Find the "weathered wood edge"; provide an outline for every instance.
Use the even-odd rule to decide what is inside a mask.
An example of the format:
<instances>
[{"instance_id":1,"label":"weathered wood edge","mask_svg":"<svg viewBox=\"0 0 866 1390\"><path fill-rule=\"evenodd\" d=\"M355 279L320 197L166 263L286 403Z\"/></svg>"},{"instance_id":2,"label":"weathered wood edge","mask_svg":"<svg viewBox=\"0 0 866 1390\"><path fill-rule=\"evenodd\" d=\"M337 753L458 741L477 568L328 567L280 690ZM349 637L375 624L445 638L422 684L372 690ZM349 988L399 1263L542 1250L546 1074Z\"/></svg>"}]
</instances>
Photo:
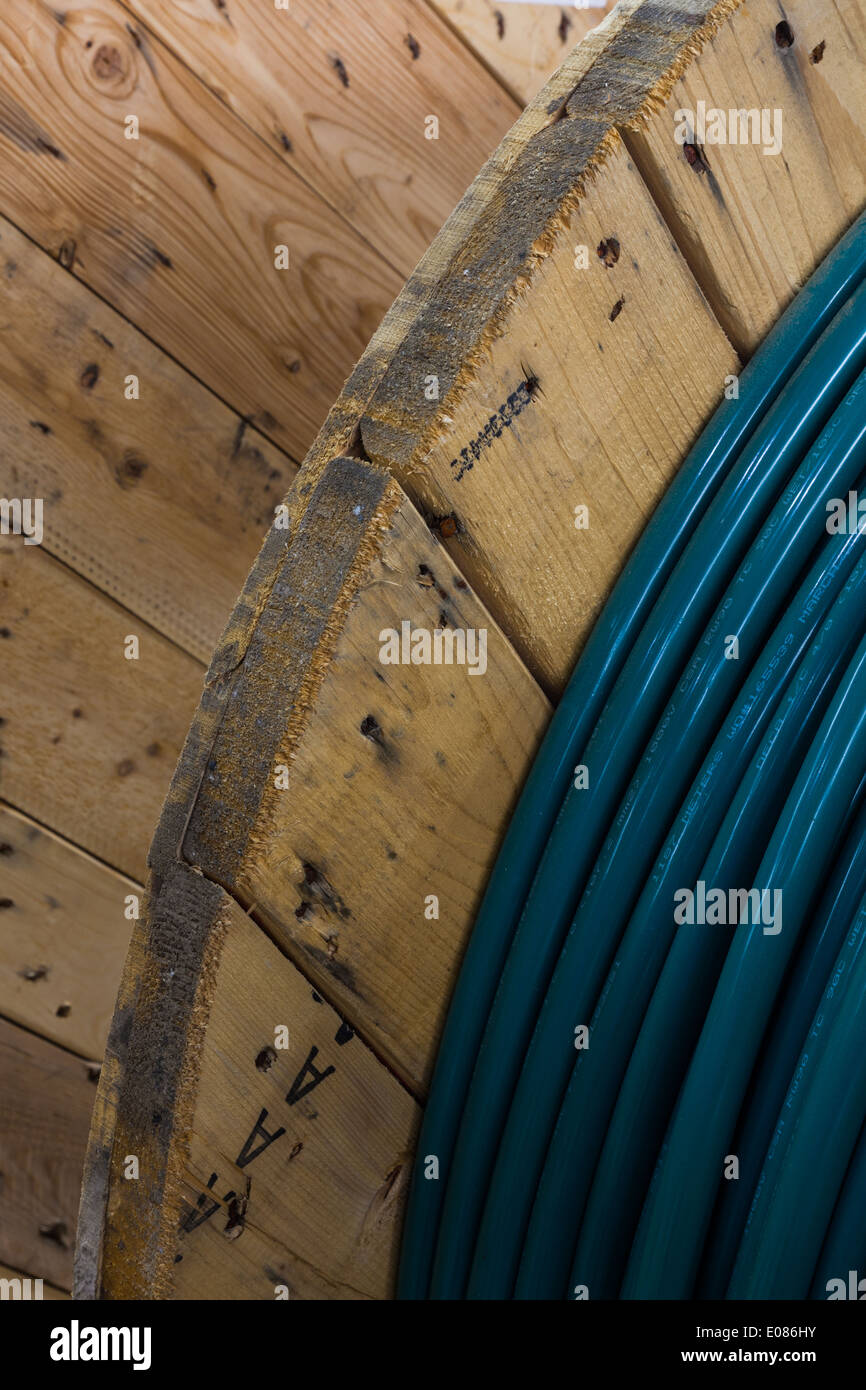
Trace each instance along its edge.
<instances>
[{"instance_id":1,"label":"weathered wood edge","mask_svg":"<svg viewBox=\"0 0 866 1390\"><path fill-rule=\"evenodd\" d=\"M506 319L619 140L616 125L638 125L662 104L691 61L744 0L696 0L659 4L651 0L626 0L582 42L526 111L480 173L394 303L331 411L286 499L287 530L271 527L211 662L201 702L173 779L150 853L151 880L147 911L134 936L99 1088L83 1182L76 1267L76 1298L101 1297L106 1226L111 1206L111 1154L135 1132L135 1153L146 1155L153 1169L149 1218L135 1235L139 1280L127 1296L162 1295L166 1277L160 1254L179 1214L163 1202L171 1145L182 1145L195 1095L195 1054L206 1025L208 994L220 941L220 887L179 861L185 832L198 801L207 816L205 780L211 748L227 711L235 673L242 669L285 562L305 533L304 518L328 469L358 463L382 479L376 534L384 531L403 494L367 461L378 453L399 473L436 430L438 413L452 407L492 339L505 330ZM353 589L347 572L345 604L320 625L321 651L307 644L306 697L297 707L300 719L328 662ZM423 361L433 349L445 391L435 403L413 390L411 410L401 395L412 362ZM170 958L177 983L160 1001L159 966ZM243 827L235 824L228 837L231 855L244 843ZM361 574L375 548L375 541L360 553L352 574ZM155 1126L152 1114L158 1095L161 1119ZM167 1051L165 1028L177 1035ZM545 188L541 169L552 179Z\"/></svg>"},{"instance_id":2,"label":"weathered wood edge","mask_svg":"<svg viewBox=\"0 0 866 1390\"><path fill-rule=\"evenodd\" d=\"M448 413L492 338L504 331L507 318L569 217L619 141L616 124L640 125L662 104L689 64L744 0L625 0L581 42L516 123L464 196L393 304L329 414L285 500L288 529L270 528L213 657L201 701L176 770L150 853L153 868L176 859L226 703L229 676L244 660L287 550L303 534L302 519L324 469L338 457L366 457L403 473L436 430L439 414ZM415 390L401 398L410 361L429 361L434 355L442 382L443 361L451 362L452 385L439 402L428 402ZM536 183L536 142L559 127L547 165L557 192L549 198ZM555 167L571 131L576 131L577 158L565 158L571 183ZM536 226L534 241L513 209L531 208ZM374 436L386 453L375 459ZM468 259L480 273L464 275Z\"/></svg>"}]
</instances>

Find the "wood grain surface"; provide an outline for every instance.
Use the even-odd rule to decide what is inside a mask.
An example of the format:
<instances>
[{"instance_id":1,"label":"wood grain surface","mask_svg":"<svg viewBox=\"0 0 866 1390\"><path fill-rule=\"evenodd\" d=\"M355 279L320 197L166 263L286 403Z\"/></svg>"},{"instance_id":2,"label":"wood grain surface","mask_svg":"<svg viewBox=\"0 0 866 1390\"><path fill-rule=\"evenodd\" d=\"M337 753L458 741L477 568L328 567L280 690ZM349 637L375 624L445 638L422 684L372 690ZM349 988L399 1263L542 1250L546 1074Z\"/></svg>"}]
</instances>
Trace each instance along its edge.
<instances>
[{"instance_id":1,"label":"wood grain surface","mask_svg":"<svg viewBox=\"0 0 866 1390\"><path fill-rule=\"evenodd\" d=\"M39 0L10 0L0 15L0 211L297 460L302 457L346 375L399 287L402 276L280 158L238 120L161 42L144 34L116 0L74 0L58 12ZM288 268L278 269L276 247L288 247ZM130 116L138 121L138 139L127 138Z\"/></svg>"},{"instance_id":2,"label":"wood grain surface","mask_svg":"<svg viewBox=\"0 0 866 1390\"><path fill-rule=\"evenodd\" d=\"M866 16L860 0L788 0L782 9L774 0L750 0L698 55L661 110L631 136L630 144L643 174L723 326L744 358L752 353L817 264L860 212L866 199ZM687 160L685 147L673 138L678 124L690 125L692 141L700 102L704 107L704 141ZM725 114L719 127L708 113ZM741 143L741 128L749 134L749 143ZM725 142L714 143L718 128Z\"/></svg>"},{"instance_id":3,"label":"wood grain surface","mask_svg":"<svg viewBox=\"0 0 866 1390\"><path fill-rule=\"evenodd\" d=\"M511 3L494 0L431 0L434 6L486 65L521 102L527 103L553 74L574 46L614 8L615 0L593 0L587 4L537 4L528 0Z\"/></svg>"},{"instance_id":4,"label":"wood grain surface","mask_svg":"<svg viewBox=\"0 0 866 1390\"><path fill-rule=\"evenodd\" d=\"M0 1173L0 1262L33 1277L42 1278L61 1289L71 1289L72 1265L81 1176L91 1111L96 1093L95 1077L86 1063L58 1047L0 1018Z\"/></svg>"},{"instance_id":5,"label":"wood grain surface","mask_svg":"<svg viewBox=\"0 0 866 1390\"><path fill-rule=\"evenodd\" d=\"M292 461L0 216L0 275L3 287L0 340L0 496L42 500L43 548L203 662L208 660L280 499L296 470Z\"/></svg>"},{"instance_id":6,"label":"wood grain surface","mask_svg":"<svg viewBox=\"0 0 866 1390\"><path fill-rule=\"evenodd\" d=\"M519 113L519 107L423 0L294 0L286 9L254 0L229 0L217 6L210 0L125 0L128 9L187 63L204 83L404 276L410 272L484 162ZM438 120L438 139L426 138L428 116Z\"/></svg>"},{"instance_id":7,"label":"wood grain surface","mask_svg":"<svg viewBox=\"0 0 866 1390\"><path fill-rule=\"evenodd\" d=\"M18 536L0 539L0 644L3 666L0 736L3 796L13 806L121 872L142 880L149 841L158 818L170 774L201 691L204 670L199 663L78 577L39 547L27 547ZM129 636L139 639L139 659L124 658Z\"/></svg>"},{"instance_id":8,"label":"wood grain surface","mask_svg":"<svg viewBox=\"0 0 866 1390\"><path fill-rule=\"evenodd\" d=\"M134 912L141 910L142 889L136 882L123 877L20 814L0 805L0 905L0 1014L98 1065L103 1053L123 963L128 948Z\"/></svg>"}]
</instances>

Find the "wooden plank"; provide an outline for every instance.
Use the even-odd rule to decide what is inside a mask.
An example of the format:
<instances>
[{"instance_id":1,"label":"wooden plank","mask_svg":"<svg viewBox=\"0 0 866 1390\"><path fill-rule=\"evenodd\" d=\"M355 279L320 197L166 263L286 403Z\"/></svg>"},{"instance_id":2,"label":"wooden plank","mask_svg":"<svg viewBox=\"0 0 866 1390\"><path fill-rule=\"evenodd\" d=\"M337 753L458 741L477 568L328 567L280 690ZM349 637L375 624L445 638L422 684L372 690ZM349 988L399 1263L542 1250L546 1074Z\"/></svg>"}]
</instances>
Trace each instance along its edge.
<instances>
[{"instance_id":1,"label":"wooden plank","mask_svg":"<svg viewBox=\"0 0 866 1390\"><path fill-rule=\"evenodd\" d=\"M751 0L716 35L675 86L666 104L629 138L631 148L678 241L733 342L744 356L752 352L817 264L866 204L866 84L862 79L866 53L866 9L861 0L787 0L782 10L774 0ZM714 143L717 135L740 137L740 123L729 118L731 111L766 113L767 125L758 143ZM704 102L704 140L697 159L673 138L679 123L694 142L700 102ZM726 114L723 125L707 114L717 110ZM677 118L677 111L693 113L691 118ZM777 25L788 24L777 40ZM749 122L747 134L758 132Z\"/></svg>"},{"instance_id":2,"label":"wooden plank","mask_svg":"<svg viewBox=\"0 0 866 1390\"><path fill-rule=\"evenodd\" d=\"M96 1091L85 1062L0 1018L0 1173L0 1262L33 1277L42 1278L62 1289L70 1289L79 1193L90 1114Z\"/></svg>"},{"instance_id":3,"label":"wooden plank","mask_svg":"<svg viewBox=\"0 0 866 1390\"><path fill-rule=\"evenodd\" d=\"M36 1299L36 1291L31 1276L24 1275L22 1271L16 1270L4 1265L0 1264L0 1281L8 1281L23 1280L25 1286L30 1288L33 1298ZM48 1283L43 1282L41 1293L41 1298L46 1301L68 1301L70 1295ZM15 1293L10 1293L9 1298L15 1298ZM30 1286L25 1282L30 1278Z\"/></svg>"},{"instance_id":4,"label":"wooden plank","mask_svg":"<svg viewBox=\"0 0 866 1390\"><path fill-rule=\"evenodd\" d=\"M15 807L131 877L143 878L147 845L156 822L171 768L183 743L183 735L200 694L203 672L199 663L94 589L41 549L11 537L0 539L0 631L3 665L2 751L3 795ZM139 638L139 660L124 658L125 641L130 634Z\"/></svg>"},{"instance_id":5,"label":"wooden plank","mask_svg":"<svg viewBox=\"0 0 866 1390\"><path fill-rule=\"evenodd\" d=\"M210 88L404 275L411 271L479 168L518 114L519 107L422 0L342 0L324 6L319 0L296 0L281 9L252 0L232 0L216 7L211 0L190 0L181 7L168 0L128 0L127 8L167 43ZM438 140L425 139L425 121L434 114L440 123Z\"/></svg>"},{"instance_id":6,"label":"wooden plank","mask_svg":"<svg viewBox=\"0 0 866 1390\"><path fill-rule=\"evenodd\" d=\"M399 286L399 274L188 71L159 41L146 37L116 0L72 0L61 8L10 0L0 17L0 65L5 73L0 108L0 210L290 454L301 457L352 365ZM274 266L277 246L289 247L289 269ZM124 138L130 114L139 121L139 139Z\"/></svg>"},{"instance_id":7,"label":"wooden plank","mask_svg":"<svg viewBox=\"0 0 866 1390\"><path fill-rule=\"evenodd\" d=\"M16 812L0 805L0 999L0 1015L96 1063L102 1058L132 923L126 914L128 895L141 899L142 889Z\"/></svg>"},{"instance_id":8,"label":"wooden plank","mask_svg":"<svg viewBox=\"0 0 866 1390\"><path fill-rule=\"evenodd\" d=\"M326 472L260 615L255 635L232 677L218 733L207 749L207 769L182 841L182 857L230 890L268 926L277 940L413 1090L423 1090L458 959L507 816L549 714L547 702L503 635L397 486L367 463L336 459ZM382 664L383 633L401 633L404 622L414 630L473 634L476 671L468 664Z\"/></svg>"},{"instance_id":9,"label":"wooden plank","mask_svg":"<svg viewBox=\"0 0 866 1390\"><path fill-rule=\"evenodd\" d=\"M617 0L593 0L587 5L536 3L514 3L506 0L431 0L434 6L471 48L521 102L528 102L559 67L569 50L602 21L613 8Z\"/></svg>"},{"instance_id":10,"label":"wooden plank","mask_svg":"<svg viewBox=\"0 0 866 1390\"><path fill-rule=\"evenodd\" d=\"M417 1121L416 1107L394 1078L225 893L188 869L176 865L157 890L124 1068L107 1178L107 1224L100 1294L109 1298L149 1297L238 1299L387 1297L391 1292L408 1155ZM139 1180L126 1181L131 1156L139 1159ZM91 1209L87 1183L81 1212L84 1227ZM279 1046L282 1028L287 1030L288 1048Z\"/></svg>"},{"instance_id":11,"label":"wooden plank","mask_svg":"<svg viewBox=\"0 0 866 1390\"><path fill-rule=\"evenodd\" d=\"M393 469L429 513L455 519L448 549L546 688L557 693L567 680L581 645L629 550L687 451L723 395L726 378L739 364L623 145L618 140L590 197L575 209L510 313L503 333L491 336L470 372L453 364L450 349L436 333L436 320L456 312L459 292L456 286L421 330L401 346L361 420L361 437L369 458ZM424 382L431 371L439 376L445 403L428 432L421 424ZM618 260L609 266L597 249L615 240ZM587 507L588 527L577 530L576 507ZM585 263L576 264L575 250L584 248ZM473 259L467 259L466 274L477 273Z\"/></svg>"},{"instance_id":12,"label":"wooden plank","mask_svg":"<svg viewBox=\"0 0 866 1390\"><path fill-rule=\"evenodd\" d=\"M208 660L273 514L295 471L295 464L12 226L0 217L0 266L4 287L0 352L0 496L41 499L45 548L202 661ZM139 399L127 399L129 375L137 377Z\"/></svg>"}]
</instances>

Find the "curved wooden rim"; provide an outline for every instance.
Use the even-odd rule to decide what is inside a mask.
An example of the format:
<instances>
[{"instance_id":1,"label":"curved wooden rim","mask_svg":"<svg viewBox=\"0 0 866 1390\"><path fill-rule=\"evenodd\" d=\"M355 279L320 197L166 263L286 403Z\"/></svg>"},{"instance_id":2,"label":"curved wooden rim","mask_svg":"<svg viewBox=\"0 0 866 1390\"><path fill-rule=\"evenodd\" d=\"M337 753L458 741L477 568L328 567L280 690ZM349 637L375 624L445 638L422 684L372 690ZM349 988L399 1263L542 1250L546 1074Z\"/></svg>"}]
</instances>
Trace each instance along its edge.
<instances>
[{"instance_id":1,"label":"curved wooden rim","mask_svg":"<svg viewBox=\"0 0 866 1390\"><path fill-rule=\"evenodd\" d=\"M395 302L337 401L270 531L221 640L151 848L149 899L130 952L99 1089L82 1198L77 1265L77 1297L269 1297L282 1282L304 1296L383 1296L393 1270L403 1173L445 999L500 830L560 683L635 534L744 357L859 208L840 197L830 213L806 210L810 238L791 255L785 283L768 270L765 307L752 310L750 270L737 303L736 274L716 253L753 230L748 209L728 207L714 154L695 171L669 136L672 96L709 90L737 29L746 50L754 32L770 32L768 2L626 0L570 56L485 166ZM389 684L376 662L375 632L403 622L487 631L495 654L492 680L418 684L414 667ZM559 583L573 562L545 556L547 519L532 512L536 489L563 489L566 473L547 461L555 441L592 503L594 538L573 574L572 595L542 608L529 580L538 564ZM319 1268L314 1227L282 1191L289 1173L290 1127L326 1072L337 1092L352 1056L340 1105L301 1148L318 1146L307 1197L331 1193L335 1214ZM253 1052L280 1021L240 997L244 959L273 979L304 1021L292 1059L246 1073L224 1039ZM363 908L304 845L327 825L357 775L378 839L353 810ZM604 424L655 364L641 409L655 415L621 467L622 436ZM823 137L833 120L823 87L813 95L789 65L786 111L792 124L806 112ZM583 386L563 363L578 322L601 353ZM787 153L791 187L808 186L816 156L806 142ZM374 1159L338 1176L336 1151L362 1133ZM398 927L413 901L431 933L404 950ZM417 867L424 818L433 841L446 844L445 867ZM415 826L414 794L439 767L442 782ZM340 803L319 768L328 749L344 772ZM594 258L584 280L564 278L577 249L587 243ZM491 522L480 524L480 459L486 459ZM449 905L448 919L424 917L425 887ZM451 803L465 817L449 842L438 809ZM594 371L617 383L595 417ZM699 180L700 218L682 201L682 179ZM231 1138L215 1142L222 1116L247 1106ZM398 818L379 810L391 796L409 824L404 855ZM632 338L622 359L615 356L619 317ZM654 342L647 348L653 302L660 304ZM585 431L573 456L561 434ZM273 1078L284 1071L288 1086L277 1101ZM307 1113L305 1137L322 1117ZM124 1176L130 1155L140 1176Z\"/></svg>"}]
</instances>

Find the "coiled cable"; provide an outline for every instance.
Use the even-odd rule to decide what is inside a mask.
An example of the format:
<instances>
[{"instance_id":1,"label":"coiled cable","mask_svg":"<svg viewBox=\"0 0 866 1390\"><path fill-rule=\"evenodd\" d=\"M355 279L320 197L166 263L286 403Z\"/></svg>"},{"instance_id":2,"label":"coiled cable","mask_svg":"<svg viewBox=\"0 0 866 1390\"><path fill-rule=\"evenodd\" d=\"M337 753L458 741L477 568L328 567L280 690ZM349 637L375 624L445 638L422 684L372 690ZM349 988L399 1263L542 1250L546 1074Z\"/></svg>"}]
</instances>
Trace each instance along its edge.
<instances>
[{"instance_id":1,"label":"coiled cable","mask_svg":"<svg viewBox=\"0 0 866 1390\"><path fill-rule=\"evenodd\" d=\"M449 1196L432 1291L435 1297L462 1292L484 1190L521 1057L521 1037L525 1040L549 979L571 913L648 735L676 679L676 672L774 500L862 365L863 333L848 301L863 277L866 241L861 219L822 265L740 378L740 400L725 403L678 474L642 537L595 629L545 739L510 826L472 934L445 1029L418 1149L405 1231L399 1290L402 1297L425 1297L445 1183ZM555 921L533 971L534 989L519 988L516 1000L500 987L495 1014L507 1020L512 1002L520 1023L508 1036L509 1061L503 1072L495 1059L472 1072L474 1054L515 937L515 929L548 839L559 838L569 864L575 855L574 827L583 835L584 805L557 838L557 811L575 762L601 716L616 734L609 704L634 714L635 671L641 674L640 730L631 738L629 754L613 759L606 801L598 797L594 831L565 892L554 891L551 907ZM471 1080L483 1113L498 1119L483 1136L481 1161L475 1166L478 1120L470 1122L455 1151L458 1123ZM666 588L674 571L689 582L695 613L674 604ZM725 527L720 537L706 526L697 545L695 533L714 506ZM467 1205L454 1178L463 1151L471 1199ZM439 1181L426 1181L423 1175L430 1156L438 1158ZM491 1106L485 1089L492 1076L497 1099ZM668 597L647 634L644 629L667 593ZM790 376L806 366L793 392ZM449 1240L455 1226L461 1238L454 1247ZM464 1120L478 1112L474 1104L465 1108Z\"/></svg>"}]
</instances>

